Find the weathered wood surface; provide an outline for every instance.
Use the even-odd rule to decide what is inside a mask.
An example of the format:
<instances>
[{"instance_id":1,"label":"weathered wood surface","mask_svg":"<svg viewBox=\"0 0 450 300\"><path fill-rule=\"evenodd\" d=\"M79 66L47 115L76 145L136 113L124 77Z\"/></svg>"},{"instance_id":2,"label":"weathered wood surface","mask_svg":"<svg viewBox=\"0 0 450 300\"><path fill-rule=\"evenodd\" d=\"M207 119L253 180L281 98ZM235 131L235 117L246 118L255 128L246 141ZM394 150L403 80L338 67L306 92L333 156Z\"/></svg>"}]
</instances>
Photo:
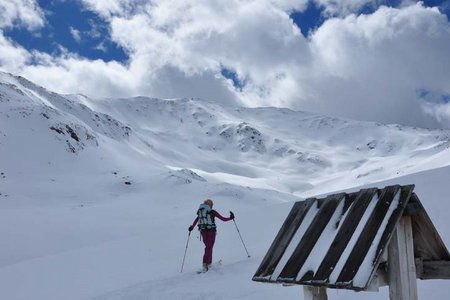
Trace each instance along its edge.
<instances>
[{"instance_id":1,"label":"weathered wood surface","mask_svg":"<svg viewBox=\"0 0 450 300\"><path fill-rule=\"evenodd\" d=\"M304 291L304 300L328 300L326 288L324 287L306 286L305 285L303 289Z\"/></svg>"},{"instance_id":2,"label":"weathered wood surface","mask_svg":"<svg viewBox=\"0 0 450 300\"><path fill-rule=\"evenodd\" d=\"M384 231L376 250L377 255L373 259L373 263L374 267L370 276L369 277L369 283L373 277L378 270L379 264L383 261L383 257L387 258L387 247L395 231L395 229L403 215L408 205L410 200L413 193L414 185L406 185L400 187L400 195L399 202L396 208L390 217Z\"/></svg>"},{"instance_id":3,"label":"weathered wood surface","mask_svg":"<svg viewBox=\"0 0 450 300\"><path fill-rule=\"evenodd\" d=\"M330 247L313 279L314 282L326 282L334 269L338 261L350 240L362 216L366 210L370 202L378 190L373 188L358 194L358 196L355 200L355 204L351 208L341 227Z\"/></svg>"},{"instance_id":4,"label":"weathered wood surface","mask_svg":"<svg viewBox=\"0 0 450 300\"><path fill-rule=\"evenodd\" d=\"M378 202L374 210L362 232L358 241L353 249L349 259L345 265L341 273L338 278L337 282L348 282L352 280L362 263L368 252L377 233L381 230L384 232L377 246L377 256L373 258L373 268L369 277L367 285L377 270L382 253L387 244L398 221L403 213L404 210L414 187L413 185L405 186L402 187L398 186L390 186L383 189ZM389 209L393 200L397 193L400 193L397 206L392 213L385 228L381 228L381 224Z\"/></svg>"},{"instance_id":5,"label":"weathered wood surface","mask_svg":"<svg viewBox=\"0 0 450 300\"><path fill-rule=\"evenodd\" d=\"M424 261L450 261L450 255L438 232L415 193L413 193L409 204L407 212L412 218L412 222L414 241L415 257L421 258Z\"/></svg>"},{"instance_id":6,"label":"weathered wood surface","mask_svg":"<svg viewBox=\"0 0 450 300\"><path fill-rule=\"evenodd\" d=\"M412 223L410 216L402 217L395 230L388 247L388 262L389 290L390 300L418 300L417 293L416 273L413 242Z\"/></svg>"},{"instance_id":7,"label":"weathered wood surface","mask_svg":"<svg viewBox=\"0 0 450 300\"><path fill-rule=\"evenodd\" d=\"M315 217L294 251L292 255L281 272L279 277L282 278L286 282L295 281L296 277L317 241L334 212L340 201L344 198L345 194L336 194L327 197L323 203Z\"/></svg>"},{"instance_id":8,"label":"weathered wood surface","mask_svg":"<svg viewBox=\"0 0 450 300\"><path fill-rule=\"evenodd\" d=\"M302 202L296 202L284 222L272 244L254 276L253 280L265 281L268 275L271 275L284 253L296 231L300 225L309 209L317 201L314 197Z\"/></svg>"},{"instance_id":9,"label":"weathered wood surface","mask_svg":"<svg viewBox=\"0 0 450 300\"><path fill-rule=\"evenodd\" d=\"M409 269L417 267L413 277L425 279L450 278L450 259L450 255L417 196L413 193L414 185L396 185L383 188L362 189L358 192L329 195L325 198L311 198L295 204L282 226L270 248L253 278L256 281L289 284L297 284L320 287L353 289L358 291L368 289L374 289L387 283L388 275L386 265L389 246L402 216L410 217L412 231L406 235L413 246L412 265L408 259ZM309 264L312 255L316 261L314 265ZM321 247L316 247L319 240ZM357 273L359 280L354 280ZM398 243L398 233L396 238Z\"/></svg>"},{"instance_id":10,"label":"weathered wood surface","mask_svg":"<svg viewBox=\"0 0 450 300\"><path fill-rule=\"evenodd\" d=\"M450 261L423 261L419 259L416 259L417 274L417 278L424 279L450 279Z\"/></svg>"}]
</instances>

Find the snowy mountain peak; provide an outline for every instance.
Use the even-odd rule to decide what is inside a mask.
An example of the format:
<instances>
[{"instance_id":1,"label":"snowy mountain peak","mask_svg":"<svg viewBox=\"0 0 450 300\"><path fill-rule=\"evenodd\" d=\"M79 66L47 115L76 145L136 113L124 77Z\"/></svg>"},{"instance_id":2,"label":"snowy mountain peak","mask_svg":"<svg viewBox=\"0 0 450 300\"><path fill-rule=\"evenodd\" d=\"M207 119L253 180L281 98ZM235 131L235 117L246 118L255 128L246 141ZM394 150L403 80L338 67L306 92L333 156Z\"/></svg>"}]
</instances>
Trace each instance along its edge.
<instances>
[{"instance_id":1,"label":"snowy mountain peak","mask_svg":"<svg viewBox=\"0 0 450 300\"><path fill-rule=\"evenodd\" d=\"M0 101L6 103L0 113L10 120L8 124L21 119L20 123L24 125L27 123L24 119L30 119L29 123L30 129L38 125L45 126L50 130L45 133L52 133L61 143L66 145L66 149L74 154L88 146L98 146L98 139L100 134L120 141L128 138L131 134L131 128L108 115L100 112L96 112L92 110L85 105L71 98L56 94L36 85L22 77L16 77L2 72L0 79Z\"/></svg>"},{"instance_id":2,"label":"snowy mountain peak","mask_svg":"<svg viewBox=\"0 0 450 300\"><path fill-rule=\"evenodd\" d=\"M335 186L349 186L397 176L448 164L446 157L449 151L450 135L448 131L423 129L339 119L309 113L277 108L224 107L216 103L193 98L163 99L140 97L125 99L94 99L81 95L60 95L49 91L23 78L1 72L0 81L0 100L3 104L0 112L3 124L1 141L9 153L14 153L15 144L9 144L5 136L15 136L17 140L30 146L27 141L37 139L48 142L34 143L25 156L32 160L40 160L39 153L47 153L62 147L69 154L78 154L89 148L91 159L100 160L107 153L114 164L128 165L124 161L132 161L132 165L141 165L150 175L165 170L170 171L167 166L191 170L208 181L222 182L304 195L316 192L317 187L326 183L331 189ZM80 158L65 158L75 163Z\"/></svg>"}]
</instances>

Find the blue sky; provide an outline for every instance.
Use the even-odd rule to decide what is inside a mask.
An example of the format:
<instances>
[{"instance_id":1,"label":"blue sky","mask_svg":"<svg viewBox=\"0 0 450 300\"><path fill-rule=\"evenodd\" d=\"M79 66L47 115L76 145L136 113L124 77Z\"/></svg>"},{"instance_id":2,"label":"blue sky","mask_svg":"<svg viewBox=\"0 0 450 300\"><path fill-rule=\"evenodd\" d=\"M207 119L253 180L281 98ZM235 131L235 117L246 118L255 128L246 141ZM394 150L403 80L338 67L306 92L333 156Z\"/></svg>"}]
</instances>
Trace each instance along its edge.
<instances>
[{"instance_id":1,"label":"blue sky","mask_svg":"<svg viewBox=\"0 0 450 300\"><path fill-rule=\"evenodd\" d=\"M376 0L151 0L0 0L0 70L23 76L51 90L61 93L80 93L93 97L129 97L141 95L164 98L190 97L203 98L228 104L248 106L273 106L317 112L328 115L387 123L397 123L425 127L439 127L450 128L450 22L450 1Z\"/></svg>"},{"instance_id":2,"label":"blue sky","mask_svg":"<svg viewBox=\"0 0 450 300\"><path fill-rule=\"evenodd\" d=\"M86 9L79 0L40 0L37 1L44 12L46 21L44 27L31 31L22 27L15 27L5 30L5 35L9 37L24 47L29 50L38 50L53 55L61 54L61 46L69 51L90 59L94 59L125 61L128 57L124 50L115 43L109 38L109 30L108 25L105 21L95 13ZM79 40L76 40L71 32L71 28L73 33L79 31Z\"/></svg>"}]
</instances>

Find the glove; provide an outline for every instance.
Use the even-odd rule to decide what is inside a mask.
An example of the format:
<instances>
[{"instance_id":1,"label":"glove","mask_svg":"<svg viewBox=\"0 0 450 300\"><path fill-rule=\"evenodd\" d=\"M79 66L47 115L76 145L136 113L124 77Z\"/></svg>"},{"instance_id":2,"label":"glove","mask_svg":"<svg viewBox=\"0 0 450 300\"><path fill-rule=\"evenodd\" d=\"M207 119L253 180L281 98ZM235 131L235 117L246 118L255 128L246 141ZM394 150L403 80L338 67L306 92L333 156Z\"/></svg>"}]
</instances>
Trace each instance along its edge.
<instances>
[{"instance_id":1,"label":"glove","mask_svg":"<svg viewBox=\"0 0 450 300\"><path fill-rule=\"evenodd\" d=\"M188 230L190 233L193 229L193 226L191 226L193 225L189 226Z\"/></svg>"},{"instance_id":2,"label":"glove","mask_svg":"<svg viewBox=\"0 0 450 300\"><path fill-rule=\"evenodd\" d=\"M233 219L235 218L234 213L230 211L230 219L234 220Z\"/></svg>"}]
</instances>

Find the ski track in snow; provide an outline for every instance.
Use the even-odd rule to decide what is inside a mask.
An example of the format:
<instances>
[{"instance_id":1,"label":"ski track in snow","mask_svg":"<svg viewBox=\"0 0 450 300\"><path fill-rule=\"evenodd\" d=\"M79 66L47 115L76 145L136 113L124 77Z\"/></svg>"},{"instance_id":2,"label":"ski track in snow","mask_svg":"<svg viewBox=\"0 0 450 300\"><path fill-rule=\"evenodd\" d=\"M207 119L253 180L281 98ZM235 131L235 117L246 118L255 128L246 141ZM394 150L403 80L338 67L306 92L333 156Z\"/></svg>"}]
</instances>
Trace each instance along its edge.
<instances>
[{"instance_id":1,"label":"ski track in snow","mask_svg":"<svg viewBox=\"0 0 450 300\"><path fill-rule=\"evenodd\" d=\"M219 283L217 287L218 291L210 291L218 282L222 281L226 273L234 273L240 269L233 265L229 266L220 265L222 266L215 266L206 273L196 274L196 272L189 272L168 278L142 283L117 291L112 292L100 297L93 298L90 300L115 300L134 299L138 300L145 299L184 299L188 300L199 299L231 299L234 297L231 291L226 291L221 288ZM244 265L248 266L250 264L246 261L237 263L241 266ZM211 287L205 290L204 285L208 285Z\"/></svg>"}]
</instances>

